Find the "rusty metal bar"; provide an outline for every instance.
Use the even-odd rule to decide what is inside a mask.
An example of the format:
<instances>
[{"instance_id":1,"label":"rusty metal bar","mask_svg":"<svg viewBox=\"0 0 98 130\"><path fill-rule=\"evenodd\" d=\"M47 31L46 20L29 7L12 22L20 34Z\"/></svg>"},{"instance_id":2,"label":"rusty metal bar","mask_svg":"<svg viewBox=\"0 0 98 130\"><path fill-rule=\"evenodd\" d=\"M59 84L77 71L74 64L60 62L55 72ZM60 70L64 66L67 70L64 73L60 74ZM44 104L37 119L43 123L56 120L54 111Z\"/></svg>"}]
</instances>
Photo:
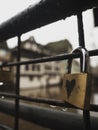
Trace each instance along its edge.
<instances>
[{"instance_id":1,"label":"rusty metal bar","mask_svg":"<svg viewBox=\"0 0 98 130\"><path fill-rule=\"evenodd\" d=\"M79 42L79 46L83 46L81 47L85 48L85 45L84 34L83 21L82 12L78 12L77 14L78 28ZM84 130L90 130L91 128L91 126L90 123L91 125L90 120L90 111L88 110L83 110L83 114L84 124Z\"/></svg>"},{"instance_id":2,"label":"rusty metal bar","mask_svg":"<svg viewBox=\"0 0 98 130\"><path fill-rule=\"evenodd\" d=\"M76 129L83 130L83 119L82 115L65 112L64 112L57 110L50 109L42 107L30 105L27 105L22 103L21 105L20 103L20 112L19 114L21 119L31 122L35 123L44 127L46 127L52 129L61 130L59 129L66 130L64 129L71 130ZM0 111L7 114L14 116L15 114L14 107L14 103L5 101L0 101ZM98 118L95 117L91 117L91 130L98 130Z\"/></svg>"},{"instance_id":3,"label":"rusty metal bar","mask_svg":"<svg viewBox=\"0 0 98 130\"><path fill-rule=\"evenodd\" d=\"M85 43L84 36L84 32L83 23L82 12L81 12L77 13L77 15L78 27L79 41L79 46L81 46L85 48Z\"/></svg>"},{"instance_id":4,"label":"rusty metal bar","mask_svg":"<svg viewBox=\"0 0 98 130\"><path fill-rule=\"evenodd\" d=\"M25 96L13 94L10 93L0 92L0 96L4 96L6 100L6 98L12 98L10 99L15 98L13 99L17 98L21 100L26 101L32 102L45 104L58 106L62 107L73 108L78 109L78 108L70 104L68 104L68 103L61 100L51 99L47 98L49 99L45 98L37 98ZM98 105L90 104L90 111L98 112Z\"/></svg>"},{"instance_id":5,"label":"rusty metal bar","mask_svg":"<svg viewBox=\"0 0 98 130\"><path fill-rule=\"evenodd\" d=\"M79 58L81 55L77 53L78 54L62 54L54 56L46 57L39 58L33 59L27 61L15 62L12 63L8 62L10 63L5 63L4 65L4 63L0 65L0 67L7 66L14 66L19 65L32 64L41 63L55 61L59 61L68 59ZM89 52L89 56L97 56L98 54L98 49L94 50L90 50Z\"/></svg>"},{"instance_id":6,"label":"rusty metal bar","mask_svg":"<svg viewBox=\"0 0 98 130\"><path fill-rule=\"evenodd\" d=\"M14 124L15 128L13 129L18 130L19 128L19 98L16 97L15 100L15 126ZM20 67L18 64L16 67L16 90L15 88L16 92L16 95L19 96L20 90ZM20 52L21 40L19 35L18 38L18 42L17 55L17 62L20 62L20 55L21 57Z\"/></svg>"},{"instance_id":7,"label":"rusty metal bar","mask_svg":"<svg viewBox=\"0 0 98 130\"><path fill-rule=\"evenodd\" d=\"M69 16L77 14L77 12L84 11L84 10L92 8L98 5L98 0L41 0L39 3L34 6L34 5L31 6L15 16L5 22L0 25L0 41L3 41L13 37L29 31L35 29L53 22L57 21L61 19L64 19Z\"/></svg>"}]
</instances>

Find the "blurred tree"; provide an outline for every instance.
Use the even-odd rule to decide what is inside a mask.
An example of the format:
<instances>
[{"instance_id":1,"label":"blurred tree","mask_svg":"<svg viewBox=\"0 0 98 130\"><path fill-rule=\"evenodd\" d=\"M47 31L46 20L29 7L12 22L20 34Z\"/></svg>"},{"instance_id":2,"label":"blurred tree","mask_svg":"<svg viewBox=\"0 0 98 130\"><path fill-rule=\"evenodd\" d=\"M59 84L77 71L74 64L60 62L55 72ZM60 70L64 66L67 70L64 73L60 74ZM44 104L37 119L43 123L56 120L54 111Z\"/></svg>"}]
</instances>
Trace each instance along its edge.
<instances>
[{"instance_id":1,"label":"blurred tree","mask_svg":"<svg viewBox=\"0 0 98 130\"><path fill-rule=\"evenodd\" d=\"M54 42L48 43L49 44L45 45L45 48L49 50L51 52L55 54L67 53L71 51L72 50L72 46L70 42L66 39L62 40Z\"/></svg>"}]
</instances>

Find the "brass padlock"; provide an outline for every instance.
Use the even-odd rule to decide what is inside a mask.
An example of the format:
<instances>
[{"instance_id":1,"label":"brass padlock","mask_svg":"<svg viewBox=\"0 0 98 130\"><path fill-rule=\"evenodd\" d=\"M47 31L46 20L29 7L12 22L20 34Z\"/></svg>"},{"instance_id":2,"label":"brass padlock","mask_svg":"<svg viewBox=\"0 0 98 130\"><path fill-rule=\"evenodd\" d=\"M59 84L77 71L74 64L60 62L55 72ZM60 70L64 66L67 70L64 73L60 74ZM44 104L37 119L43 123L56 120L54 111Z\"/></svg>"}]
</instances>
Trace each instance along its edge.
<instances>
[{"instance_id":1,"label":"brass padlock","mask_svg":"<svg viewBox=\"0 0 98 130\"><path fill-rule=\"evenodd\" d=\"M81 67L81 72L79 73L71 73L72 59L70 60L68 60L68 73L64 75L63 83L62 92L62 96L64 101L69 103L76 107L80 108L81 109L89 109L90 105L90 96L91 80L91 76L92 75L88 74L88 65L89 55L87 50L81 47L80 47L76 49L71 53L77 52L82 54L82 57L80 58L80 62L82 66Z\"/></svg>"}]
</instances>

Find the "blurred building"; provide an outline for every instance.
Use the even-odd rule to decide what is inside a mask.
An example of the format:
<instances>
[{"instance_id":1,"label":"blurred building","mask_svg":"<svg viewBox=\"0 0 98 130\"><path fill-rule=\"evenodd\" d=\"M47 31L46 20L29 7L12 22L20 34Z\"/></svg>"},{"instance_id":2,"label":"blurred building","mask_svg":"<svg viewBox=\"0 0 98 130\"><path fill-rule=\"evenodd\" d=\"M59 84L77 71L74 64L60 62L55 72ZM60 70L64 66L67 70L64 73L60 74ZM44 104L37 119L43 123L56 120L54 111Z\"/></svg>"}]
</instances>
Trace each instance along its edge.
<instances>
[{"instance_id":1,"label":"blurred building","mask_svg":"<svg viewBox=\"0 0 98 130\"><path fill-rule=\"evenodd\" d=\"M20 77L20 82L21 92L25 93L25 95L31 92L32 88L34 90L40 91L39 88L47 88L45 89L44 89L44 93L48 92L48 91L50 87L59 86L61 83L61 77L62 71L65 72L64 68L62 68L63 62L55 61L53 62L49 62L37 64L26 64L21 66L20 73L21 79ZM50 49L45 46L40 44L35 41L34 37L30 37L30 38L21 43L21 57L20 61L28 61L32 60L36 58L42 58L48 56L56 55L56 54L53 50L53 54L51 51L51 49ZM13 61L16 61L17 57L17 47L13 49L12 48L11 52L13 56ZM36 91L35 94L36 96ZM38 90L37 89L38 87ZM28 93L27 92L28 90Z\"/></svg>"},{"instance_id":2,"label":"blurred building","mask_svg":"<svg viewBox=\"0 0 98 130\"><path fill-rule=\"evenodd\" d=\"M28 64L22 65L20 71L21 69L20 75L21 73L20 77L21 75L21 80L20 84L21 88L22 88L42 87L43 85L43 87L47 85L47 82L44 81L50 78L48 77L54 75L57 80L59 74L60 68L59 64L56 63L58 62L52 62L50 63L33 64ZM49 51L48 49L44 49L44 46L41 45L37 43L33 37L31 37L28 40L24 41L21 45L21 57L20 61L28 61L32 60L36 58L41 58L46 56L50 56L52 55ZM14 48L11 52L13 56L13 60L16 61L17 57L17 48L18 47Z\"/></svg>"},{"instance_id":3,"label":"blurred building","mask_svg":"<svg viewBox=\"0 0 98 130\"><path fill-rule=\"evenodd\" d=\"M43 94L44 95L50 91L52 90L52 92L57 91L58 93L61 86L63 74L67 71L66 65L68 61L64 60L62 61L58 61L48 62L37 64L26 64L21 66L20 73L20 85L21 93L26 94L24 95L36 95L36 93L40 93L40 89L41 91L43 87ZM70 43L66 39L64 40L51 43L50 43L45 46L40 44L35 41L34 37L30 37L30 38L26 40L21 43L21 56L20 61L30 61L36 58L43 58L43 57L56 55L65 52L65 54L70 52L72 49L72 47ZM6 59L0 60L3 62L11 61L16 62L17 60L17 47L10 49L7 47L6 43L4 43L2 48L1 49L3 48L6 53L10 53L3 57L7 58L7 56L9 56L8 60ZM73 71L77 71L79 65L77 61L74 61L73 64ZM16 73L14 66L12 70L13 70L14 74ZM56 88L53 87L57 86L56 87ZM33 94L32 93L33 90Z\"/></svg>"}]
</instances>

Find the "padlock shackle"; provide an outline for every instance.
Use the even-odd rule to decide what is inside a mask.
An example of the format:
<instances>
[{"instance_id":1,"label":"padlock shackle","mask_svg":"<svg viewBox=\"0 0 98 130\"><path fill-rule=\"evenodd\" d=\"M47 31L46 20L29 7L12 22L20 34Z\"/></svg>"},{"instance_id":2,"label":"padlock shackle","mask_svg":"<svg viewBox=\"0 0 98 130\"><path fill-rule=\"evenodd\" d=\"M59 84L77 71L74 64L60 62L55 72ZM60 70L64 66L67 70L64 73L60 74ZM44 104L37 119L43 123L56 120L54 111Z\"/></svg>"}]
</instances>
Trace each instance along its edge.
<instances>
[{"instance_id":1,"label":"padlock shackle","mask_svg":"<svg viewBox=\"0 0 98 130\"><path fill-rule=\"evenodd\" d=\"M80 47L77 48L71 52L74 53L78 53L82 54L82 57L80 58L81 72L86 73L88 72L88 66L89 58L89 54L86 48ZM71 73L72 63L73 59L69 59L71 60L68 60L68 73Z\"/></svg>"}]
</instances>

